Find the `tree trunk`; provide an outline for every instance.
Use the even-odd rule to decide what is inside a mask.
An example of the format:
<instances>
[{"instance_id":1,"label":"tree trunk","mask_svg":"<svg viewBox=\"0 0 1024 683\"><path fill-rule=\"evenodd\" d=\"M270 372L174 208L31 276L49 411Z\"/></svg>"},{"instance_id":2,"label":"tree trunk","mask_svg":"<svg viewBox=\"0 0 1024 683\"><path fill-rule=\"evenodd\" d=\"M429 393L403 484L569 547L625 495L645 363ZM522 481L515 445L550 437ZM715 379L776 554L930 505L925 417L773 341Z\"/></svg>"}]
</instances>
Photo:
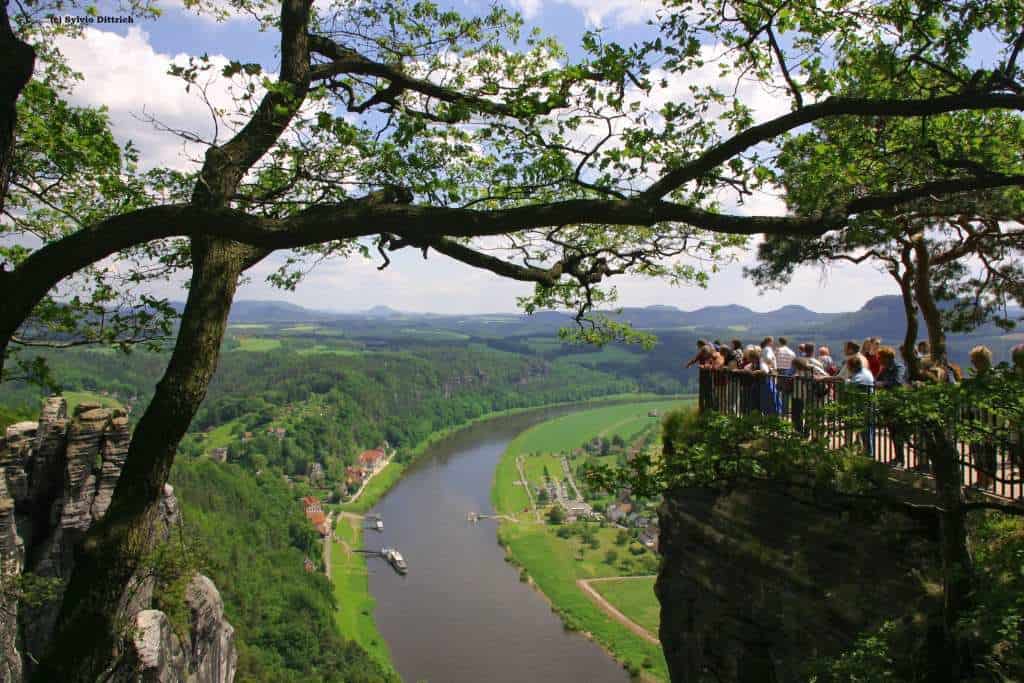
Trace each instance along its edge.
<instances>
[{"instance_id":1,"label":"tree trunk","mask_svg":"<svg viewBox=\"0 0 1024 683\"><path fill-rule=\"evenodd\" d=\"M203 398L216 368L228 314L240 274L263 254L232 242L196 239L193 243L193 271L190 290L175 349L151 402L135 429L127 458L106 516L91 529L76 558L76 566L64 597L56 636L34 676L33 681L94 681L107 669L118 650L126 625L118 611L126 586L154 545L152 531L162 491L170 472L176 450Z\"/></svg>"},{"instance_id":2,"label":"tree trunk","mask_svg":"<svg viewBox=\"0 0 1024 683\"><path fill-rule=\"evenodd\" d=\"M7 7L9 0L0 0L0 214L4 208L13 167L15 140L17 101L22 91L29 81L34 70L35 52L32 47L18 38L12 29ZM10 337L15 332L0 330L0 382L3 376L4 362ZM0 283L10 278L6 271L6 264L0 261ZM2 291L11 292L5 284ZM15 298L12 294L3 298Z\"/></svg>"},{"instance_id":3,"label":"tree trunk","mask_svg":"<svg viewBox=\"0 0 1024 683\"><path fill-rule=\"evenodd\" d=\"M946 433L924 434L926 452L930 460L936 482L936 488L941 508L941 549L944 589L942 666L936 666L934 671L941 672L940 680L953 682L961 680L965 652L958 634L957 624L965 609L971 604L973 580L973 559L969 547L964 504L964 496L956 443Z\"/></svg>"},{"instance_id":4,"label":"tree trunk","mask_svg":"<svg viewBox=\"0 0 1024 683\"><path fill-rule=\"evenodd\" d=\"M903 343L901 347L901 354L908 369L908 377L912 380L919 380L922 376L921 362L916 352L916 346L919 330L918 311L913 290L915 271L911 255L912 245L906 245L903 250L901 256L903 267L902 273L895 269L890 272L897 281L900 288L906 323L906 329Z\"/></svg>"},{"instance_id":5,"label":"tree trunk","mask_svg":"<svg viewBox=\"0 0 1024 683\"><path fill-rule=\"evenodd\" d=\"M956 627L960 617L971 601L973 568L973 563L968 540L963 486L957 446L950 434L940 430L922 434L924 448L930 462L935 479L936 490L941 508L941 548L944 590L943 630L945 671L949 671L948 681L959 681L964 655ZM931 290L929 273L930 257L922 236L917 235L913 244L916 260L914 279L914 294L927 328L934 363L948 369L946 338L941 315Z\"/></svg>"},{"instance_id":6,"label":"tree trunk","mask_svg":"<svg viewBox=\"0 0 1024 683\"><path fill-rule=\"evenodd\" d=\"M7 7L9 0L0 0L0 213L4 207L13 166L16 118L16 106L18 98L34 72L35 52L31 46L19 39L12 29Z\"/></svg>"},{"instance_id":7,"label":"tree trunk","mask_svg":"<svg viewBox=\"0 0 1024 683\"><path fill-rule=\"evenodd\" d=\"M923 235L916 235L913 246L916 258L916 263L914 275L914 296L925 322L928 334L931 351L931 356L934 362L944 368L948 367L948 356L945 331L942 322L942 316L931 290L930 275L930 256L927 245L923 239Z\"/></svg>"}]
</instances>

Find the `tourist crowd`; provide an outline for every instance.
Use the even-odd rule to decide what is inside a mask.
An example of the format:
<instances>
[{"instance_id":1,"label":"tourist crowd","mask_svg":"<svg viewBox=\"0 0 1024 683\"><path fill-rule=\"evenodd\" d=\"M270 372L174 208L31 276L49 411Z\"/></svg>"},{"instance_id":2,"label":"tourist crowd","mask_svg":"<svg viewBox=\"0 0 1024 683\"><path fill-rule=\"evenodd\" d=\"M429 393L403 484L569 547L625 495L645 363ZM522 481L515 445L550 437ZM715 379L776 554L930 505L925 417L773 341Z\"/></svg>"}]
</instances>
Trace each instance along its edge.
<instances>
[{"instance_id":1,"label":"tourist crowd","mask_svg":"<svg viewBox=\"0 0 1024 683\"><path fill-rule=\"evenodd\" d=\"M835 360L829 348L809 342L799 343L794 351L786 337L765 337L760 344L744 345L738 338L728 342L699 340L697 353L686 365L725 372L701 374L702 405L712 405L718 411L738 414L761 413L767 415L789 416L798 432L805 433L805 414L808 409L835 398L839 390L867 392L885 391L917 383L961 383L965 375L958 365L938 363L932 358L927 340L917 343L915 350L919 376L912 378L896 350L874 336L861 342L849 341L844 344L842 359ZM971 456L978 474L976 484L983 488L991 487L997 466L996 449L990 444L982 443L971 446ZM984 379L994 368L993 352L987 347L980 345L971 349L969 377ZM888 424L887 435L894 465L903 465L905 447L913 437ZM857 438L869 455L875 455L875 419L871 415ZM1010 361L1003 366L1024 380L1024 344L1019 344L1010 350ZM1024 438L1018 433L1008 449L1017 469L1024 469ZM737 374L741 381L730 383L729 378ZM847 442L855 436L847 429Z\"/></svg>"}]
</instances>

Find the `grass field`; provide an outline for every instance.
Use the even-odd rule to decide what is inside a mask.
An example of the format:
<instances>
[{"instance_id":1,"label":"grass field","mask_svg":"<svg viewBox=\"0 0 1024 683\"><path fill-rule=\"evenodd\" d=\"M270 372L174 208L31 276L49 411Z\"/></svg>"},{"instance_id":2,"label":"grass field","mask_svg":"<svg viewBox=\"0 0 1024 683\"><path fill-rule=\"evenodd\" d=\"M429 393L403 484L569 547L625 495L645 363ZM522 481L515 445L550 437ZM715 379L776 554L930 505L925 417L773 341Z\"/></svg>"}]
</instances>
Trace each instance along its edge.
<instances>
[{"instance_id":1,"label":"grass field","mask_svg":"<svg viewBox=\"0 0 1024 683\"><path fill-rule=\"evenodd\" d=\"M69 416L72 414L76 406L82 403L98 403L102 406L108 408L119 408L123 407L120 401L113 398L86 391L63 391L61 395L67 400Z\"/></svg>"},{"instance_id":2,"label":"grass field","mask_svg":"<svg viewBox=\"0 0 1024 683\"><path fill-rule=\"evenodd\" d=\"M507 452L497 467L492 495L496 509L509 515L521 512L530 505L525 489L512 483L519 479L514 456L524 455L524 467L530 483L539 484L543 481L543 467L547 466L552 476L560 476L561 468L558 458L552 454L570 451L594 436L613 437L618 434L627 441L658 419L647 416L651 410L662 414L667 410L681 405L686 401L679 399L650 402L607 406L570 414L538 425L522 433L511 442ZM541 456L529 456L539 452Z\"/></svg>"},{"instance_id":3,"label":"grass field","mask_svg":"<svg viewBox=\"0 0 1024 683\"><path fill-rule=\"evenodd\" d=\"M281 329L282 332L298 332L296 333L312 332L318 330L320 326L315 324L299 324Z\"/></svg>"},{"instance_id":4,"label":"grass field","mask_svg":"<svg viewBox=\"0 0 1024 683\"><path fill-rule=\"evenodd\" d=\"M240 337L239 340L240 345L238 350L249 352L265 352L281 348L281 340L277 339L256 337Z\"/></svg>"},{"instance_id":5,"label":"grass field","mask_svg":"<svg viewBox=\"0 0 1024 683\"><path fill-rule=\"evenodd\" d=\"M539 589L548 597L568 628L588 633L612 653L617 659L638 669L647 670L655 679L668 681L668 673L661 648L643 639L606 615L604 611L588 598L576 584L577 579L621 575L621 567L604 563L603 555L611 548L617 548L613 540L617 530L610 528L598 530L599 547L595 550L582 546L577 539L567 540L558 538L551 527L543 524L503 522L499 530L499 536L516 562L522 565ZM630 606L630 611L659 609L653 593L638 607ZM582 561L578 552L583 547ZM626 615L631 613L619 607Z\"/></svg>"},{"instance_id":6,"label":"grass field","mask_svg":"<svg viewBox=\"0 0 1024 683\"><path fill-rule=\"evenodd\" d=\"M252 330L265 329L269 327L269 325L265 323L234 323L229 325L229 329L246 330Z\"/></svg>"},{"instance_id":7,"label":"grass field","mask_svg":"<svg viewBox=\"0 0 1024 683\"><path fill-rule=\"evenodd\" d=\"M322 344L318 344L313 346L297 350L298 355L323 354L330 354L342 356L355 356L362 355L366 352L358 349L354 349L350 347L332 346Z\"/></svg>"},{"instance_id":8,"label":"grass field","mask_svg":"<svg viewBox=\"0 0 1024 683\"><path fill-rule=\"evenodd\" d=\"M582 544L578 537L558 538L555 527L531 521L506 522L499 527L499 537L515 561L523 567L538 587L551 601L568 627L587 632L632 669L642 669L658 680L668 680L668 674L661 648L643 639L612 619L586 596L576 584L576 580L650 573L650 568L628 552L627 547L615 545L616 527L594 528L599 543L597 549ZM648 416L651 411L663 412L684 405L689 400L676 399L606 406L570 414L540 424L522 433L511 442L496 470L491 499L499 512L531 519L520 514L530 506L526 491L515 483L519 477L515 462L516 456L523 455L527 479L532 483L540 483L545 465L553 477L561 475L561 467L555 454L568 451L596 436L622 436L626 441L643 431L656 419ZM610 591L617 592L610 600L624 614L656 634L659 606L648 581L616 581ZM615 550L617 558L609 564L606 556L609 550ZM619 584L638 584L619 589ZM593 586L604 588L603 582Z\"/></svg>"},{"instance_id":9,"label":"grass field","mask_svg":"<svg viewBox=\"0 0 1024 683\"><path fill-rule=\"evenodd\" d=\"M604 581L592 583L591 586L620 611L626 616L651 633L654 637L658 637L658 630L660 622L660 612L654 593L654 577L649 578L627 579L615 581Z\"/></svg>"},{"instance_id":10,"label":"grass field","mask_svg":"<svg viewBox=\"0 0 1024 683\"><path fill-rule=\"evenodd\" d=\"M336 622L342 635L359 643L371 656L385 667L393 670L390 653L385 640L378 631L373 616L375 600L369 593L366 562L362 554L350 551L361 546L362 529L357 519L343 517L337 521L335 532L340 541L332 544L331 552L333 589L338 607L335 613Z\"/></svg>"}]
</instances>

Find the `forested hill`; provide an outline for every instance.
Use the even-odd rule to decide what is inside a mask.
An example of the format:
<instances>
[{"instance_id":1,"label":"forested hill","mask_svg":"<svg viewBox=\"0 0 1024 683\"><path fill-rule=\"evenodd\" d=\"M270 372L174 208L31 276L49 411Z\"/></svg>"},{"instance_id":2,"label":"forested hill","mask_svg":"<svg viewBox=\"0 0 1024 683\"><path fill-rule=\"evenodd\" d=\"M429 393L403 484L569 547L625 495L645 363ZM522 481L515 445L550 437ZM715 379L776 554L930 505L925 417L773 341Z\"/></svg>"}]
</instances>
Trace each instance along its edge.
<instances>
[{"instance_id":1,"label":"forested hill","mask_svg":"<svg viewBox=\"0 0 1024 683\"><path fill-rule=\"evenodd\" d=\"M521 353L434 332L355 340L307 324L233 326L208 396L181 447L171 478L184 509L185 529L204 570L221 589L228 619L236 626L240 655L238 680L266 682L384 681L393 675L336 629L334 596L320 566L320 549L297 501L308 493L333 502L345 491L345 470L362 451L387 440L405 460L415 445L435 432L493 411L636 391L641 383L635 379L638 357L620 350L566 349L553 337L535 340L537 352ZM49 358L69 400L104 401L132 407L132 417L140 415L167 360L166 354L138 352L127 355L101 350L66 350ZM2 399L10 413L30 418L39 394L23 389L5 393ZM210 457L218 448L227 450L228 463L214 463ZM662 372L662 379L679 388L683 384ZM313 564L313 573L305 570L307 557Z\"/></svg>"}]
</instances>

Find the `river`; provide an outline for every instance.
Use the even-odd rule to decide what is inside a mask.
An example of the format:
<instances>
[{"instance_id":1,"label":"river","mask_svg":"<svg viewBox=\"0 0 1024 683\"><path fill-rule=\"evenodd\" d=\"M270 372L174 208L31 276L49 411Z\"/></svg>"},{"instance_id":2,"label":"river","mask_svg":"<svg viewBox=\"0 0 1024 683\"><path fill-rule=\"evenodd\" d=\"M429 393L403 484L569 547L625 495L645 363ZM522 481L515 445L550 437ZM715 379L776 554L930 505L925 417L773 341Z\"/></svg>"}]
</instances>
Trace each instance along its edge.
<instances>
[{"instance_id":1,"label":"river","mask_svg":"<svg viewBox=\"0 0 1024 683\"><path fill-rule=\"evenodd\" d=\"M491 512L490 492L496 465L509 442L528 426L575 409L568 407L505 417L474 425L435 445L407 471L404 477L373 509L384 521L384 532L365 531L364 547L375 548L387 545L397 547L409 563L409 574L401 577L380 559L369 558L369 589L377 601L375 619L390 648L396 668L406 683L497 683L522 681L620 683L630 680L625 671L595 643L578 634L565 631L543 595L519 579L518 570L504 561L504 551L497 543L495 521L467 522L467 512Z\"/></svg>"}]
</instances>

